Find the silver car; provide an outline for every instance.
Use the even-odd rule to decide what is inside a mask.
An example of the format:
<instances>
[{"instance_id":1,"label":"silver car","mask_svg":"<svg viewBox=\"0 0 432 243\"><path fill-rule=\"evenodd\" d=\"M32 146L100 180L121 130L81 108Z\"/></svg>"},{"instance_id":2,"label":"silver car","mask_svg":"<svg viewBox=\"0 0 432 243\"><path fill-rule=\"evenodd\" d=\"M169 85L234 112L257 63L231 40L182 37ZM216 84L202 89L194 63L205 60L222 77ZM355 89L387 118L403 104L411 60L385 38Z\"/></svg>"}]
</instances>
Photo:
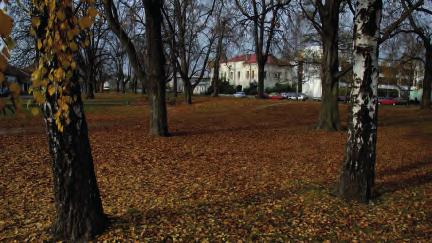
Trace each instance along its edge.
<instances>
[{"instance_id":1,"label":"silver car","mask_svg":"<svg viewBox=\"0 0 432 243\"><path fill-rule=\"evenodd\" d=\"M246 97L246 96L245 92L237 92L232 95L237 98L242 98Z\"/></svg>"}]
</instances>

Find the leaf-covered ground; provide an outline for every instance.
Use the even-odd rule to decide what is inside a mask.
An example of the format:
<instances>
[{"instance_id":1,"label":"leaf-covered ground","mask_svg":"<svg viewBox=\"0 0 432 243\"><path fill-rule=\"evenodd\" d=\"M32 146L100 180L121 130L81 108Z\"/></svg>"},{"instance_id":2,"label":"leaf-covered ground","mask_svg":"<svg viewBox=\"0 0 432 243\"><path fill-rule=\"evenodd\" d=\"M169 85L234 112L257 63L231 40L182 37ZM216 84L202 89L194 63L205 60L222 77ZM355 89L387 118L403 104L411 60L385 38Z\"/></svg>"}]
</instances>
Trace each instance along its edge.
<instances>
[{"instance_id":1,"label":"leaf-covered ground","mask_svg":"<svg viewBox=\"0 0 432 243\"><path fill-rule=\"evenodd\" d=\"M432 112L419 112L418 107L384 107L380 109L376 182L377 199L367 205L345 202L330 194L336 182L343 155L346 136L345 131L331 133L314 130L320 103L220 98L197 98L193 106L179 105L169 106L169 125L173 136L168 138L148 137L148 112L144 100L134 99L131 106L87 106L93 156L104 208L111 220L111 225L97 240L123 240L156 241L163 240L183 242L200 241L220 242L310 240L391 240L408 240L429 242L432 238ZM0 241L50 240L49 227L55 215L53 202L52 179L44 127L40 117L21 116L0 118ZM347 106L341 105L341 117L346 128Z\"/></svg>"}]
</instances>

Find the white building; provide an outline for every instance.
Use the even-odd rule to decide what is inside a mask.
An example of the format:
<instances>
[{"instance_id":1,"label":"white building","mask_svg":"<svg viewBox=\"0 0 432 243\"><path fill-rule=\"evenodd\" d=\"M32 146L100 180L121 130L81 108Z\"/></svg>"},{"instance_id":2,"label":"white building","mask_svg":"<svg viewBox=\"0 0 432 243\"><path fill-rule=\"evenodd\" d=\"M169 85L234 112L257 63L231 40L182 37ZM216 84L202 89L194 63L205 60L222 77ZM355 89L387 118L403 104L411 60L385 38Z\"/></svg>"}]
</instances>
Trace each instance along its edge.
<instances>
[{"instance_id":1,"label":"white building","mask_svg":"<svg viewBox=\"0 0 432 243\"><path fill-rule=\"evenodd\" d=\"M246 55L239 55L220 63L220 78L229 81L231 85L237 86L241 85L242 89L249 87L251 83L258 83L258 66L256 56L255 54L248 54ZM288 62L282 61L269 54L265 69L264 87L274 87L276 83L285 83L295 84L296 80L296 70L294 66ZM213 73L213 69L210 73L212 79Z\"/></svg>"},{"instance_id":2,"label":"white building","mask_svg":"<svg viewBox=\"0 0 432 243\"><path fill-rule=\"evenodd\" d=\"M302 92L311 98L320 98L322 95L322 85L320 73L321 68L320 63L322 56L322 50L321 46L311 46L304 49L303 54L304 59Z\"/></svg>"}]
</instances>

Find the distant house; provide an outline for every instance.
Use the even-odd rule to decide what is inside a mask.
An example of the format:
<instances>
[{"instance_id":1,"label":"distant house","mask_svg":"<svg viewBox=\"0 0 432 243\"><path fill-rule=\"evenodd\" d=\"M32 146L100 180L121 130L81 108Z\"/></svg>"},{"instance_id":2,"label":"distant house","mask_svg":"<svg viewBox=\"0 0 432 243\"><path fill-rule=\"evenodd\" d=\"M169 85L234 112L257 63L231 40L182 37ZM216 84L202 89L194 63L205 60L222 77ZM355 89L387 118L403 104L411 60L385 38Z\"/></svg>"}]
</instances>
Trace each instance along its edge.
<instances>
[{"instance_id":1,"label":"distant house","mask_svg":"<svg viewBox=\"0 0 432 243\"><path fill-rule=\"evenodd\" d=\"M243 89L249 87L251 83L258 83L258 68L257 59L255 54L247 54L245 55L239 55L227 60L222 61L220 64L220 70L219 77L227 81L234 86L241 86ZM265 67L264 80L264 88L273 87L277 83L287 83L294 84L295 76L296 72L293 64L289 62L281 60L269 54ZM213 76L213 67L210 73L210 80Z\"/></svg>"},{"instance_id":2,"label":"distant house","mask_svg":"<svg viewBox=\"0 0 432 243\"><path fill-rule=\"evenodd\" d=\"M20 85L21 89L21 94L28 94L29 87L31 86L31 75L29 72L25 71L22 69L9 65L8 65L4 73L5 75L5 81L9 83L13 83L14 82ZM0 92L3 94L8 92L6 83L2 83L0 86Z\"/></svg>"},{"instance_id":3,"label":"distant house","mask_svg":"<svg viewBox=\"0 0 432 243\"><path fill-rule=\"evenodd\" d=\"M205 94L208 89L210 88L211 84L211 78L209 77L204 77L199 80L198 76L194 76L189 80L191 81L192 85L198 82L199 81L199 82L195 87L193 91L193 94ZM177 78L177 92L184 92L184 84L182 79L180 75L178 73ZM169 90L172 90L173 84L173 78L172 78L167 82L167 86Z\"/></svg>"}]
</instances>

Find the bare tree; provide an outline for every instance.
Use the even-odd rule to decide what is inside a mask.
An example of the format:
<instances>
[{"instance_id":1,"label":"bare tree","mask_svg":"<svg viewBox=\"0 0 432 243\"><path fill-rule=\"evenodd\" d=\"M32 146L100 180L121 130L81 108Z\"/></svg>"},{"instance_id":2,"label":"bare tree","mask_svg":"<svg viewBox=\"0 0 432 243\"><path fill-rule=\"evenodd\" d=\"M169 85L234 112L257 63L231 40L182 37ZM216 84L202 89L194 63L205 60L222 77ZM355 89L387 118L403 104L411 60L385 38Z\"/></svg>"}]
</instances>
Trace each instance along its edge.
<instances>
[{"instance_id":1,"label":"bare tree","mask_svg":"<svg viewBox=\"0 0 432 243\"><path fill-rule=\"evenodd\" d=\"M201 82L206 72L209 59L216 36L210 25L216 0L211 1L211 7L197 0L185 1L173 0L167 2L163 12L167 23L167 28L170 32L172 44L171 43L172 54L176 56L176 69L179 73L183 83L184 89L185 100L187 104L192 104L192 99L193 91L197 85ZM174 57L170 58L174 61ZM191 82L193 78L195 81Z\"/></svg>"},{"instance_id":2,"label":"bare tree","mask_svg":"<svg viewBox=\"0 0 432 243\"><path fill-rule=\"evenodd\" d=\"M424 76L422 85L423 89L421 104L421 109L431 109L431 95L432 73L432 30L430 26L430 21L432 17L432 7L429 3L429 5L423 7L416 10L413 15L410 15L408 19L410 24L411 28L408 32L412 32L418 36L422 42L425 49L424 66ZM412 1L408 0L402 0L402 4L406 10L413 5Z\"/></svg>"},{"instance_id":3,"label":"bare tree","mask_svg":"<svg viewBox=\"0 0 432 243\"><path fill-rule=\"evenodd\" d=\"M237 7L245 18L243 21L246 25L250 22L252 22L252 28L255 51L258 67L258 98L265 98L264 93L265 65L267 61L274 38L275 33L279 25L279 19L282 9L292 1L288 0L282 1L269 0L271 1L262 0L244 1L236 0L235 2Z\"/></svg>"},{"instance_id":4,"label":"bare tree","mask_svg":"<svg viewBox=\"0 0 432 243\"><path fill-rule=\"evenodd\" d=\"M137 46L128 35L122 25L120 24L117 9L112 0L106 0L104 3L105 14L111 29L119 40L127 54L129 59L129 63L133 68L136 78L146 83L146 88L149 96L150 114L150 134L160 136L169 136L168 131L166 107L165 94L165 77L163 68L164 62L162 43L161 30L162 16L160 15L161 5L161 1L144 1L146 15L145 19L146 23L146 31L150 31L146 35L146 42L147 48L145 66L139 58L139 53L136 48ZM145 67L151 68L150 70L146 70ZM162 62L162 71L160 66Z\"/></svg>"}]
</instances>

